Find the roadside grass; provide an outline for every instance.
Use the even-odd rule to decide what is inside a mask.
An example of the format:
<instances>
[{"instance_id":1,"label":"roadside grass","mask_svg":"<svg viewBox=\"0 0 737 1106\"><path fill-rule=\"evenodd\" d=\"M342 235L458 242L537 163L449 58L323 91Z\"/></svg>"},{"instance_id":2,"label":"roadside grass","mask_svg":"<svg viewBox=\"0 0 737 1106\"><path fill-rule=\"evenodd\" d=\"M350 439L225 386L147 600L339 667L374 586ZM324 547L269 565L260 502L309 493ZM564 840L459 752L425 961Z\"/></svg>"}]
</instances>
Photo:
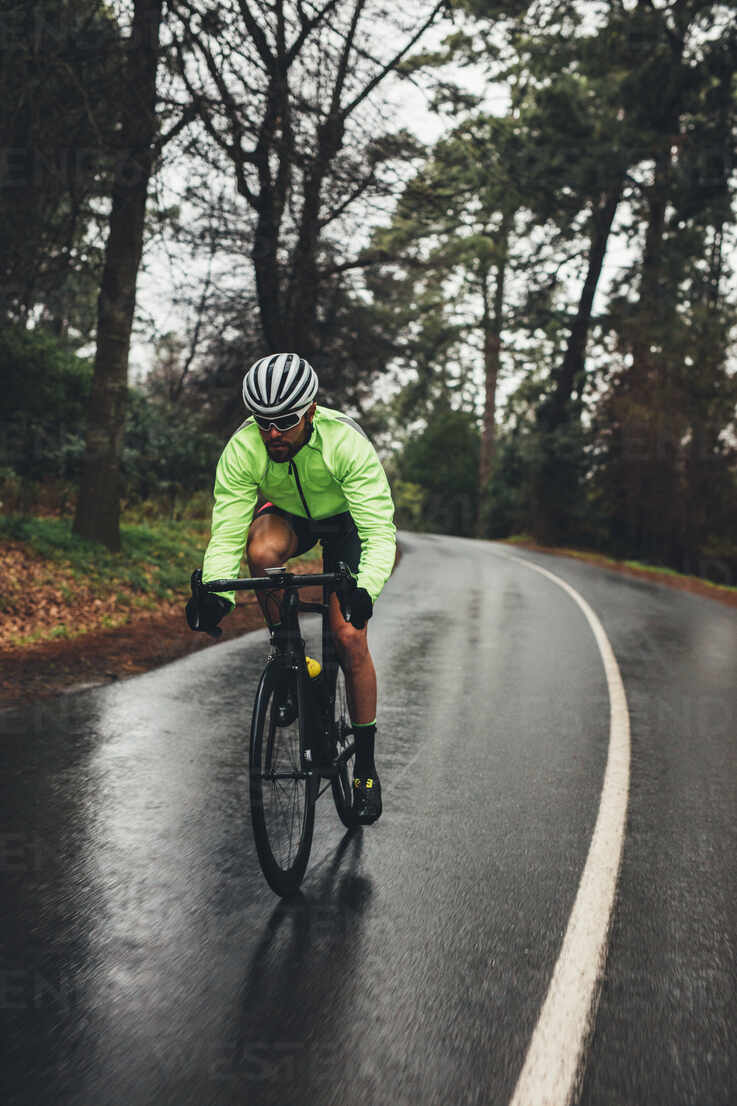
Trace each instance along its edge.
<instances>
[{"instance_id":1,"label":"roadside grass","mask_svg":"<svg viewBox=\"0 0 737 1106\"><path fill-rule=\"evenodd\" d=\"M56 517L0 516L0 553L4 568L0 606L0 646L20 647L34 643L76 637L96 629L120 626L143 614L180 608L189 592L190 575L200 565L209 537L209 520L122 522L121 527L121 552L113 553L72 533L70 520ZM299 560L318 561L321 555L319 546Z\"/></svg>"},{"instance_id":2,"label":"roadside grass","mask_svg":"<svg viewBox=\"0 0 737 1106\"><path fill-rule=\"evenodd\" d=\"M20 542L32 553L66 570L62 591L66 598L72 598L69 576L76 582L90 584L95 591L114 592L123 600L122 587L130 604L137 594L150 600L169 599L187 587L192 569L200 564L209 536L208 524L203 520L180 522L164 521L121 525L121 553L112 553L103 547L80 538L72 533L70 519L11 516L1 516L0 521L0 540Z\"/></svg>"},{"instance_id":3,"label":"roadside grass","mask_svg":"<svg viewBox=\"0 0 737 1106\"><path fill-rule=\"evenodd\" d=\"M670 577L674 582L695 583L702 587L737 598L737 587L718 583L707 578L681 573L669 567L635 560L622 560L597 552L561 547L547 547L539 545L531 535L525 533L501 539L504 544L515 545L537 549L555 554L574 558L606 567L631 569L638 573L650 574L654 579L658 577Z\"/></svg>"}]
</instances>

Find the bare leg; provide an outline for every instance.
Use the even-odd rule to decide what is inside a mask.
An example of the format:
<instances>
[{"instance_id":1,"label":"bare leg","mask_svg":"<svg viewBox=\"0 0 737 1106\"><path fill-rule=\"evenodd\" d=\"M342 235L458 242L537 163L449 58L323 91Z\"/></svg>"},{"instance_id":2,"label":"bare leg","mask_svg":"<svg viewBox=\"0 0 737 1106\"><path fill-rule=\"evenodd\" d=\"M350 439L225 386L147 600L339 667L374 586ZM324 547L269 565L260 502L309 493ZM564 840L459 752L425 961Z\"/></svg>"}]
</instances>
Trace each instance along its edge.
<instances>
[{"instance_id":1,"label":"bare leg","mask_svg":"<svg viewBox=\"0 0 737 1106\"><path fill-rule=\"evenodd\" d=\"M360 630L344 620L336 594L331 594L329 605L329 619L339 658L346 676L346 685L352 721L358 725L372 723L376 719L377 691L376 676L372 658L368 648L366 627ZM247 545L247 558L251 576L263 576L266 569L284 564L297 550L297 536L282 515L266 514L255 518L249 530ZM258 599L268 624L272 626L278 618L278 606L275 600L282 597L280 592L258 593Z\"/></svg>"},{"instance_id":2,"label":"bare leg","mask_svg":"<svg viewBox=\"0 0 737 1106\"><path fill-rule=\"evenodd\" d=\"M346 677L347 690L352 721L361 726L372 722L376 719L377 689L376 675L371 655L368 648L366 626L360 631L344 620L336 594L332 594L330 598L329 611L330 627L335 639L338 655Z\"/></svg>"},{"instance_id":3,"label":"bare leg","mask_svg":"<svg viewBox=\"0 0 737 1106\"><path fill-rule=\"evenodd\" d=\"M329 614L331 627L345 675L355 746L355 757L353 766L352 805L353 813L359 824L372 824L382 813L381 788L374 759L376 727L377 682L372 658L368 648L366 627L359 630L343 618L337 596L333 594L330 598Z\"/></svg>"},{"instance_id":4,"label":"bare leg","mask_svg":"<svg viewBox=\"0 0 737 1106\"><path fill-rule=\"evenodd\" d=\"M252 577L264 576L266 569L283 565L296 551L298 542L297 537L289 523L281 516L271 513L267 513L254 519L249 530L246 551L249 568ZM278 621L282 592L257 593L257 597L267 623L271 626Z\"/></svg>"}]
</instances>

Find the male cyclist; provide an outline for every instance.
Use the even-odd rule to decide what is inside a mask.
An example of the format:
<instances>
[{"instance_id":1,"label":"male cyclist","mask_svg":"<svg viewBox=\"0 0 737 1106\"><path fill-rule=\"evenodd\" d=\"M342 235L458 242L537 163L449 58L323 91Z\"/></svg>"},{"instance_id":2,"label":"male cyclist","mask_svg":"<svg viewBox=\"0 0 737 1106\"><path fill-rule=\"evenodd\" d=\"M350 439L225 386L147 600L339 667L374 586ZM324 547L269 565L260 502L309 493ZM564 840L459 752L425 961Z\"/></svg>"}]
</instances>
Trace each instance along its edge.
<instances>
[{"instance_id":1,"label":"male cyclist","mask_svg":"<svg viewBox=\"0 0 737 1106\"><path fill-rule=\"evenodd\" d=\"M358 425L347 415L315 404L319 381L312 366L297 354L285 353L259 358L245 375L242 395L250 415L225 446L216 473L211 538L203 560L203 580L236 577L245 545L251 575L255 577L322 542L324 571L334 571L338 561L344 561L356 575L356 588L351 595L348 621L335 594L330 595L329 618L344 673L356 743L353 788L354 810L360 823L373 823L381 814L381 789L374 760L377 691L376 674L368 647L366 626L376 600L392 570L395 557L394 508L387 479L374 448ZM187 603L187 619L191 629L211 632L234 605L234 594L200 593L200 598ZM258 596L271 632L278 632L277 613L269 596ZM259 492L267 501L253 516Z\"/></svg>"}]
</instances>

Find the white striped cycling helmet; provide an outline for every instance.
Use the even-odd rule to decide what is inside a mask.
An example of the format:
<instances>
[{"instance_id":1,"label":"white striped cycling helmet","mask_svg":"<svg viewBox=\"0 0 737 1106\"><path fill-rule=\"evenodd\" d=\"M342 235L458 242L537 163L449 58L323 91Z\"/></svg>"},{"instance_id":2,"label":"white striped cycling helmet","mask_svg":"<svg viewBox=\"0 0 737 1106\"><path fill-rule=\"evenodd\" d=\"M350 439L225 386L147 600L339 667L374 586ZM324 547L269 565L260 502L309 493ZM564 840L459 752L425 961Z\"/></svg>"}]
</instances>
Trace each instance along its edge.
<instances>
[{"instance_id":1,"label":"white striped cycling helmet","mask_svg":"<svg viewBox=\"0 0 737 1106\"><path fill-rule=\"evenodd\" d=\"M264 357L255 362L245 375L243 383L243 397L246 407L256 415L267 416L277 416L287 412L307 409L315 398L318 388L317 376L309 362L293 353L282 353Z\"/></svg>"}]
</instances>

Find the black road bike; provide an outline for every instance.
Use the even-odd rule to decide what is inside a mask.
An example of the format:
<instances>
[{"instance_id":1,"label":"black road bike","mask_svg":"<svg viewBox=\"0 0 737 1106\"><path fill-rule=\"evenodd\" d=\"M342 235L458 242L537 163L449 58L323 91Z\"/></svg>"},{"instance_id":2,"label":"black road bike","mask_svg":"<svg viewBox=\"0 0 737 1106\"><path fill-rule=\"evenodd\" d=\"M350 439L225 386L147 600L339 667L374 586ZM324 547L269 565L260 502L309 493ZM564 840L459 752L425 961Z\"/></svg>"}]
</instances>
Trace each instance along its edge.
<instances>
[{"instance_id":1,"label":"black road bike","mask_svg":"<svg viewBox=\"0 0 737 1106\"><path fill-rule=\"evenodd\" d=\"M272 633L272 649L259 683L254 704L250 737L249 780L251 818L258 857L266 880L278 895L285 897L297 892L309 861L317 799L330 788L340 820L349 830L357 824L352 811L352 769L355 752L344 674L339 664L328 620L329 594L336 590L345 609L350 607L350 593L356 585L346 565L339 563L336 572L304 575L292 574L282 567L267 570L268 576L243 579L218 579L198 586L211 593L239 590L280 591L280 628ZM322 667L318 676L310 676L299 624L299 613L316 612L322 615ZM302 602L298 589L315 585L323 587L323 602Z\"/></svg>"}]
</instances>

